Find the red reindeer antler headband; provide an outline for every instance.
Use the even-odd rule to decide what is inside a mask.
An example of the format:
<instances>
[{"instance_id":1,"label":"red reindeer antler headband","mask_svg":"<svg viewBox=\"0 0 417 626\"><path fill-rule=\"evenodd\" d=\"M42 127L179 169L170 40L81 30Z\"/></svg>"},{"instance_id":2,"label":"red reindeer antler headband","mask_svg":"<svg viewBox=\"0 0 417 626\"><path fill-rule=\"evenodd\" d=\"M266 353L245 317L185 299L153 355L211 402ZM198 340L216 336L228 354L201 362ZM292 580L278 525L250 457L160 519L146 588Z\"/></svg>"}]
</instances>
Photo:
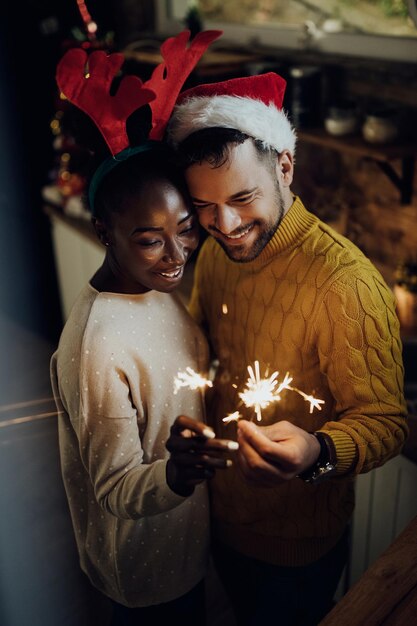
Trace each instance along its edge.
<instances>
[{"instance_id":1,"label":"red reindeer antler headband","mask_svg":"<svg viewBox=\"0 0 417 626\"><path fill-rule=\"evenodd\" d=\"M144 83L136 76L127 76L122 79L116 95L110 95L111 84L122 65L124 58L122 54L118 53L107 55L102 51L96 51L88 55L83 49L69 49L58 64L56 78L59 88L66 98L89 116L101 132L113 156L130 146L126 131L126 120L135 110L149 103L152 111L152 128L149 139L161 140L179 93L185 81L211 42L221 36L221 31L206 31L198 34L187 48L190 32L184 31L175 37L167 39L161 46L161 51L164 61L156 67L150 79Z\"/></svg>"},{"instance_id":2,"label":"red reindeer antler headband","mask_svg":"<svg viewBox=\"0 0 417 626\"><path fill-rule=\"evenodd\" d=\"M187 30L172 38L167 39L161 46L163 62L155 68L150 79L144 83L137 76L126 76L121 79L116 95L110 95L111 84L123 64L124 58L120 53L107 54L102 51L95 51L88 55L83 49L71 49L67 51L58 64L56 76L58 87L65 97L90 117L101 132L113 157L103 162L95 173L91 182L89 192L90 208L93 212L95 193L103 177L119 163L145 147L130 148L126 128L126 121L133 112L148 103L152 113L152 126L149 136L149 140L158 141L162 139L177 98L185 81L210 44L221 35L222 31L207 31L197 34L188 47L190 32Z\"/></svg>"}]
</instances>

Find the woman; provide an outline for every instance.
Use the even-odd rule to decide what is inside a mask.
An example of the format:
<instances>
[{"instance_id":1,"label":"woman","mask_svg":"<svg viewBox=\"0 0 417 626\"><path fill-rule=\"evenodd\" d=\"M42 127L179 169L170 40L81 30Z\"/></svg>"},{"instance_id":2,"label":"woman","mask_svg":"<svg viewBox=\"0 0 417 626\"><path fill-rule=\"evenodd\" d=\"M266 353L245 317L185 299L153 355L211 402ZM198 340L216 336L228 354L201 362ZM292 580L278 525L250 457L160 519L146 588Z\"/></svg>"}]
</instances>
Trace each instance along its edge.
<instances>
[{"instance_id":1,"label":"woman","mask_svg":"<svg viewBox=\"0 0 417 626\"><path fill-rule=\"evenodd\" d=\"M207 563L208 541L208 506L205 480L230 463L223 454L234 447L233 442L219 441L203 422L203 402L200 390L181 389L174 394L175 375L188 367L203 373L207 366L207 349L203 336L173 291L180 284L186 263L198 242L198 227L180 170L174 165L168 148L159 142L121 162L102 179L95 193L93 225L106 250L104 262L77 298L51 362L52 385L59 410L59 437L62 471L82 568L95 586L115 602L114 624L155 624L160 619L181 620L182 624L204 625L204 591L202 583ZM167 449L175 445L176 452L170 456Z\"/></svg>"}]
</instances>

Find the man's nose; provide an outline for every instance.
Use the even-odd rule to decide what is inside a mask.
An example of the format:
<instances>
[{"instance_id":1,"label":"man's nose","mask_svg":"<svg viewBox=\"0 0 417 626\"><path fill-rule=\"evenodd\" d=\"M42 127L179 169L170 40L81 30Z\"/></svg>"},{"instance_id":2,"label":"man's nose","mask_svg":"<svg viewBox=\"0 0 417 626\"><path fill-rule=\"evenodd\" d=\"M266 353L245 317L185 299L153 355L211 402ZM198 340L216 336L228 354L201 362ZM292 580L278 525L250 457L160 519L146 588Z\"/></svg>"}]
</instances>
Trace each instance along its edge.
<instances>
[{"instance_id":1,"label":"man's nose","mask_svg":"<svg viewBox=\"0 0 417 626\"><path fill-rule=\"evenodd\" d=\"M238 211L232 207L228 205L219 205L217 208L215 225L217 229L226 235L232 233L235 229L241 225L241 218Z\"/></svg>"}]
</instances>

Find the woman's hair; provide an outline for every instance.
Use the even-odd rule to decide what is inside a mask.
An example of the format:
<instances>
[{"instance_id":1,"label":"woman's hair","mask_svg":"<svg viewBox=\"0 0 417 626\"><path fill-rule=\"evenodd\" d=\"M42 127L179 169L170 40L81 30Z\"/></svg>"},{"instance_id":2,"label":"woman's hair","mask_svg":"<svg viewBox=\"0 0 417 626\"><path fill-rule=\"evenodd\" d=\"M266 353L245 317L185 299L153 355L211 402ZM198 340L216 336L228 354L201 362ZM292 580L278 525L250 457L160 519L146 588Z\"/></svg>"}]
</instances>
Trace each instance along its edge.
<instances>
[{"instance_id":1,"label":"woman's hair","mask_svg":"<svg viewBox=\"0 0 417 626\"><path fill-rule=\"evenodd\" d=\"M177 164L178 158L172 149L164 144L137 154L123 161L107 174L98 187L94 202L94 216L110 223L112 214L123 213L133 200L137 199L141 194L145 185L166 181L179 191L188 205L192 207L182 168Z\"/></svg>"},{"instance_id":2,"label":"woman's hair","mask_svg":"<svg viewBox=\"0 0 417 626\"><path fill-rule=\"evenodd\" d=\"M94 217L109 222L113 213L121 213L127 208L130 200L139 198L145 184L164 181L171 183L182 195L187 205L192 206L182 169L178 162L178 156L172 147L162 141L155 143L147 149L122 161L100 181L94 195ZM110 157L109 149L97 127L90 117L69 102L66 118L67 130L75 139L76 143L85 152L84 174L87 181L86 196L97 169ZM146 142L151 126L151 112L149 106L144 106L132 113L125 124L131 147L140 146Z\"/></svg>"}]
</instances>

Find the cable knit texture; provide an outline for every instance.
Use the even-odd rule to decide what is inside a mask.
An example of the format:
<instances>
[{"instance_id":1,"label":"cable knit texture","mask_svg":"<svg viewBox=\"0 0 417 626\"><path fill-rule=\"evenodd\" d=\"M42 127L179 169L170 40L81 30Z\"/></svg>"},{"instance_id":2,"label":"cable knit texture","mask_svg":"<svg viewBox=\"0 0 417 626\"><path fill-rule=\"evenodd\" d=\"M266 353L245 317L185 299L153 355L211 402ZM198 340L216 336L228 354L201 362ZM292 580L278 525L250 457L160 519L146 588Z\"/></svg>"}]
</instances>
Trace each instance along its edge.
<instances>
[{"instance_id":1,"label":"cable knit texture","mask_svg":"<svg viewBox=\"0 0 417 626\"><path fill-rule=\"evenodd\" d=\"M407 433L400 334L393 295L376 269L357 247L306 210L296 197L271 241L254 261L243 263L232 262L213 238L207 238L198 258L190 311L206 330L219 363L213 392L207 397L208 415L218 436L231 438L234 434L235 424L224 425L221 418L237 409L248 419L254 418L253 410L243 406L238 396L248 376L247 365L259 359L261 373L279 371L279 381L288 371L293 378L292 386L325 401L321 411L309 412L309 403L296 393L284 390L281 400L262 411L264 425L285 419L308 431L322 430L331 436L336 448L338 476L314 487L296 478L275 488L253 487L246 483L236 468L218 474L212 483L212 507L215 531L220 539L244 554L279 565L304 565L320 557L336 543L352 513L354 502L354 476L378 466L399 453Z\"/></svg>"}]
</instances>

